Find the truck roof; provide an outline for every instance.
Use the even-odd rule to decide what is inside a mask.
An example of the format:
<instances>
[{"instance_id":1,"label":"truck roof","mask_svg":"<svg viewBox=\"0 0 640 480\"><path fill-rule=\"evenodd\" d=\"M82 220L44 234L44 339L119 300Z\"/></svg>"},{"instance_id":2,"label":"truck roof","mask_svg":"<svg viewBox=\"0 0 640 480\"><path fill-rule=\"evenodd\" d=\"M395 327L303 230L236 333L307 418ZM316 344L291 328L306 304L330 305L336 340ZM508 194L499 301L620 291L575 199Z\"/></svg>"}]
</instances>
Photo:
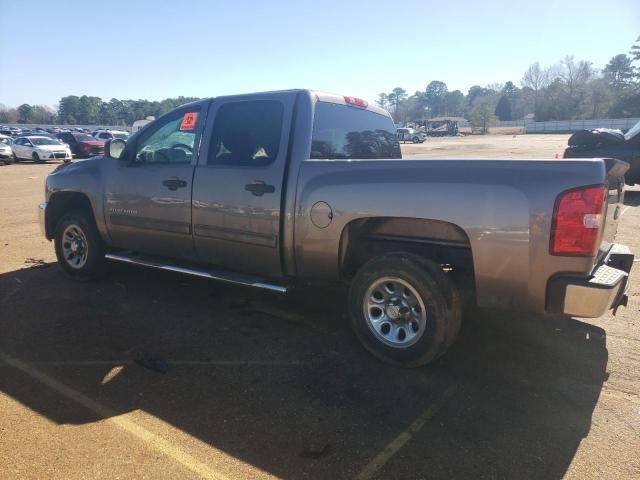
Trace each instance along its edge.
<instances>
[{"instance_id":1,"label":"truck roof","mask_svg":"<svg viewBox=\"0 0 640 480\"><path fill-rule=\"evenodd\" d=\"M259 92L255 92L243 94L225 95L217 97L210 97L210 99L219 98L259 95L268 93L272 94L276 93L278 94L306 92L311 98L314 98L319 101L344 105L349 105L347 98L358 102L358 108L380 114L386 116L390 116L388 111L378 106L360 98L330 93L316 90L306 89L290 89L288 90L282 90ZM193 104L200 102L196 101Z\"/></svg>"}]
</instances>

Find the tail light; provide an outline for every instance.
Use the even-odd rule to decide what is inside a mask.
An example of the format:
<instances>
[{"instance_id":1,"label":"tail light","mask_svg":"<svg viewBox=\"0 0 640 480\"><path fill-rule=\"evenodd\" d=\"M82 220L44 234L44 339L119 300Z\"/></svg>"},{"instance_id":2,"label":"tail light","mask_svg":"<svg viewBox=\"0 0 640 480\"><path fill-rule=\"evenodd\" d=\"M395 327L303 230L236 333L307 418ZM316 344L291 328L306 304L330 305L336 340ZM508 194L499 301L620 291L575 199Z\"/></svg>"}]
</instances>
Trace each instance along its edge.
<instances>
[{"instance_id":1,"label":"tail light","mask_svg":"<svg viewBox=\"0 0 640 480\"><path fill-rule=\"evenodd\" d=\"M347 96L343 96L344 100L346 104L357 107L363 108L367 108L369 103L365 100L359 98Z\"/></svg>"},{"instance_id":2,"label":"tail light","mask_svg":"<svg viewBox=\"0 0 640 480\"><path fill-rule=\"evenodd\" d=\"M605 186L589 186L564 192L557 198L554 209L550 242L550 254L555 255L586 256L593 256L597 253L599 236L603 221L603 212L607 192Z\"/></svg>"}]
</instances>

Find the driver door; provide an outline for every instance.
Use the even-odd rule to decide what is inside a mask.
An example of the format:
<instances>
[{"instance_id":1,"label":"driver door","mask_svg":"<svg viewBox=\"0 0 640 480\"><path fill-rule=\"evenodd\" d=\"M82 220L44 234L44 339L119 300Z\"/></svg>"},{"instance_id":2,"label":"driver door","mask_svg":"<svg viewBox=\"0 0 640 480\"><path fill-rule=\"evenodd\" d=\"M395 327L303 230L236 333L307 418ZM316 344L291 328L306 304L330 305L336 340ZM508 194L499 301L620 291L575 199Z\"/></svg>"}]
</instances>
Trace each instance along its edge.
<instances>
[{"instance_id":1,"label":"driver door","mask_svg":"<svg viewBox=\"0 0 640 480\"><path fill-rule=\"evenodd\" d=\"M104 195L104 208L109 234L115 246L139 252L176 258L191 259L195 256L192 237L191 214L191 198L193 174L203 122L201 111L207 111L199 103L167 114L159 119L139 136L128 143L120 160L104 160L108 163Z\"/></svg>"}]
</instances>

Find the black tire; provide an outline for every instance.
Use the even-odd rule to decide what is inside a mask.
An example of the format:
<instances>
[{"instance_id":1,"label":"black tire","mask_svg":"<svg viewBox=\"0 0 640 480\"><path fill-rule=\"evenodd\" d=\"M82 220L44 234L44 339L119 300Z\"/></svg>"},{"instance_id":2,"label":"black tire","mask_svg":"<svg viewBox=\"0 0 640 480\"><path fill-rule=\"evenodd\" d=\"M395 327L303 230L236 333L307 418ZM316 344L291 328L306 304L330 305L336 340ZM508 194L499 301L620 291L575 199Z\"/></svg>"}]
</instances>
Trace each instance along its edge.
<instances>
[{"instance_id":1,"label":"black tire","mask_svg":"<svg viewBox=\"0 0 640 480\"><path fill-rule=\"evenodd\" d=\"M14 163L14 157L12 156L10 156L3 159L1 160L7 165L9 165Z\"/></svg>"},{"instance_id":2,"label":"black tire","mask_svg":"<svg viewBox=\"0 0 640 480\"><path fill-rule=\"evenodd\" d=\"M409 254L390 254L372 259L360 268L351 284L349 294L349 304L351 325L357 337L367 350L384 361L399 366L412 368L428 364L446 352L457 336L461 323L461 303L457 290L438 265L428 260ZM409 284L417 293L426 307L426 326L418 340L406 347L395 347L385 344L371 328L365 315L365 307L364 302L367 296L367 290L376 282L385 277L397 278Z\"/></svg>"},{"instance_id":3,"label":"black tire","mask_svg":"<svg viewBox=\"0 0 640 480\"><path fill-rule=\"evenodd\" d=\"M45 161L41 159L40 159L39 155L35 152L33 152L32 157L32 161L35 163L42 163Z\"/></svg>"},{"instance_id":4,"label":"black tire","mask_svg":"<svg viewBox=\"0 0 640 480\"><path fill-rule=\"evenodd\" d=\"M13 163L15 163L19 162L19 158L16 155L14 151L13 154Z\"/></svg>"},{"instance_id":5,"label":"black tire","mask_svg":"<svg viewBox=\"0 0 640 480\"><path fill-rule=\"evenodd\" d=\"M61 217L56 226L54 237L55 249L58 263L65 274L73 280L82 281L88 281L97 279L103 276L106 272L106 262L105 258L106 248L93 219L90 215L80 211L65 214ZM85 241L80 243L86 243L86 258L82 265L77 265L73 266L73 258L68 260L65 256L65 249L70 248L70 243L65 241L70 237L63 237L68 229L78 229L84 236Z\"/></svg>"},{"instance_id":6,"label":"black tire","mask_svg":"<svg viewBox=\"0 0 640 480\"><path fill-rule=\"evenodd\" d=\"M421 144L420 139L418 136L414 136L412 140L414 144L419 144L420 142Z\"/></svg>"}]
</instances>

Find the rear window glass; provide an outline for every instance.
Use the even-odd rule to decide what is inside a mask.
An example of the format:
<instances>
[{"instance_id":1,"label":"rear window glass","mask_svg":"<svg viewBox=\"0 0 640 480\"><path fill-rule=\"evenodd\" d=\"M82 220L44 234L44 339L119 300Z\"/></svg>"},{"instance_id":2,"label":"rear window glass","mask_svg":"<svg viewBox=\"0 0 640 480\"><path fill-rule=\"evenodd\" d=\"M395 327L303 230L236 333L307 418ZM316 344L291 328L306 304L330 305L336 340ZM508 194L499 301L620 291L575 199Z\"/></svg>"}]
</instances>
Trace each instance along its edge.
<instances>
[{"instance_id":1,"label":"rear window glass","mask_svg":"<svg viewBox=\"0 0 640 480\"><path fill-rule=\"evenodd\" d=\"M311 159L360 159L401 158L401 153L395 126L390 118L373 112L344 105L322 102L318 102L315 110L311 154Z\"/></svg>"}]
</instances>

